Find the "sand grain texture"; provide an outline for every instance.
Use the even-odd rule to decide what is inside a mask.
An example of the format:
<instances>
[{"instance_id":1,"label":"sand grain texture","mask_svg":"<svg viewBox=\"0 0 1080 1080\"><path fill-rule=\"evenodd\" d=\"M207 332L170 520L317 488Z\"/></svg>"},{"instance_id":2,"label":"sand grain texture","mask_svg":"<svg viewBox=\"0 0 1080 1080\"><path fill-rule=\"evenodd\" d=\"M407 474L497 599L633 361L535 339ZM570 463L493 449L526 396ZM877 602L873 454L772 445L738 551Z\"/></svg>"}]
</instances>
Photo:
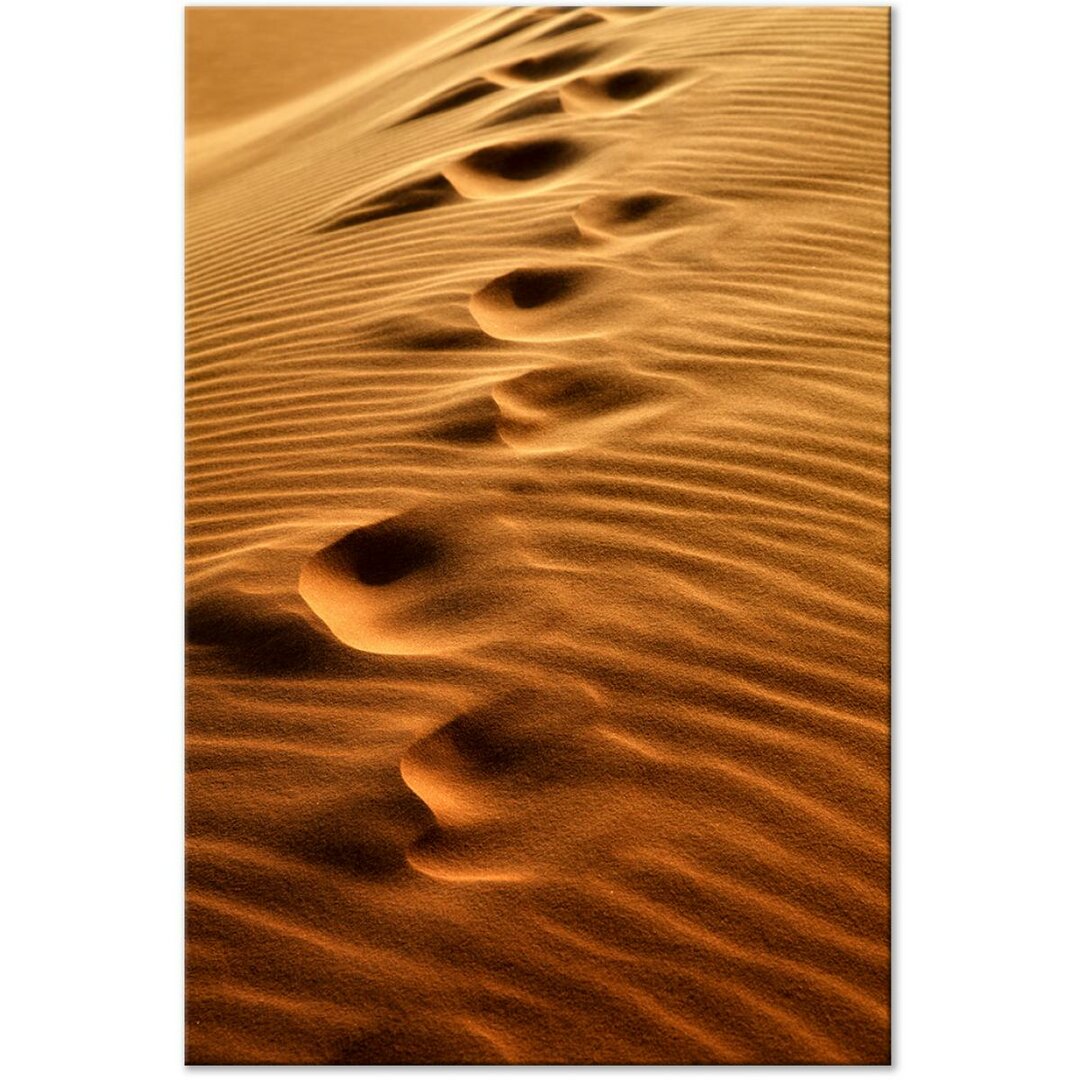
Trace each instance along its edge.
<instances>
[{"instance_id":1,"label":"sand grain texture","mask_svg":"<svg viewBox=\"0 0 1080 1080\"><path fill-rule=\"evenodd\" d=\"M188 501L187 1057L191 1063L885 1063L889 1057L889 13L882 8L559 9L472 10L386 64L331 77L267 111L190 131L187 199Z\"/></svg>"}]
</instances>

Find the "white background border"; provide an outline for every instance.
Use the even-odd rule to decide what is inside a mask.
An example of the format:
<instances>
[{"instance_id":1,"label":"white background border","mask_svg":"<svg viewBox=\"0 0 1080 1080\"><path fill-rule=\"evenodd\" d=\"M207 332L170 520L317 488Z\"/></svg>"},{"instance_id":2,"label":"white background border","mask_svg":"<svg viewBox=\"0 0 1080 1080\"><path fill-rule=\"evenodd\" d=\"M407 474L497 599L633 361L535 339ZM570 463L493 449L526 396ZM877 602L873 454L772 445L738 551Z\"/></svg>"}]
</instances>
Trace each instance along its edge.
<instances>
[{"instance_id":1,"label":"white background border","mask_svg":"<svg viewBox=\"0 0 1080 1080\"><path fill-rule=\"evenodd\" d=\"M1077 272L1076 6L1068 3L907 0L894 6L895 884L895 1065L915 1076L1057 1076L1074 1069L1076 1012L1076 546ZM4 571L14 590L5 614L4 873L6 1069L11 1076L163 1077L181 1072L181 748L182 8L172 0L24 3L3 8L4 410Z\"/></svg>"}]
</instances>

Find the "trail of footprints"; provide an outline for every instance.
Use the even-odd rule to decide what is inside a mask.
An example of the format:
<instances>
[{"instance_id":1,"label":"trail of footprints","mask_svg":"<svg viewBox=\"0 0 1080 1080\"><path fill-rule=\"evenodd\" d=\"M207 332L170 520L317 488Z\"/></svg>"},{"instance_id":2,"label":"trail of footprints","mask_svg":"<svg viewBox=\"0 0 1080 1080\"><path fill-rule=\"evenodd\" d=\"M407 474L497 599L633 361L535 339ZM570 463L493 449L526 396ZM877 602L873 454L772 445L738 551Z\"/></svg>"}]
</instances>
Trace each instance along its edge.
<instances>
[{"instance_id":1,"label":"trail of footprints","mask_svg":"<svg viewBox=\"0 0 1080 1080\"><path fill-rule=\"evenodd\" d=\"M354 530L311 556L300 573L299 594L339 641L360 651L396 655L423 655L480 645L499 638L509 613L528 599L520 529L495 508L454 505L421 507ZM555 696L522 690L450 721L409 748L400 764L403 780L432 810L437 822L412 845L406 856L415 869L446 880L520 879L523 865L499 867L497 855L516 823L504 814L522 785L570 784L574 771L566 747L580 744L602 705L592 690L567 690ZM464 446L499 445L523 456L578 450L616 429L650 420L677 403L687 393L682 382L611 360L535 369L491 385L483 396L457 405L420 430L429 438ZM615 67L606 48L577 44L526 58L442 91L396 124L410 124L514 88L537 86L539 91L494 114L487 126L556 112L611 115L639 107L682 84L685 74L646 67ZM457 202L527 196L569 179L591 151L585 139L552 135L485 146L445 165L440 172L408 181L342 211L318 229L333 232ZM544 342L588 337L631 318L633 310L609 265L523 267L490 281L469 299L469 311L483 338L514 341ZM573 221L584 242L647 232L680 197L652 190L623 197L595 197L578 206ZM538 41L604 23L606 18L586 10L537 35ZM551 14L529 13L469 48L478 49L540 24ZM475 331L433 332L428 348L460 347L459 336L475 345ZM607 10L609 18L629 17L653 9Z\"/></svg>"},{"instance_id":2,"label":"trail of footprints","mask_svg":"<svg viewBox=\"0 0 1080 1080\"><path fill-rule=\"evenodd\" d=\"M640 108L687 83L685 72L642 66L618 67L619 52L612 46L578 44L531 56L441 91L391 126L399 126L462 107L508 90L534 87L538 90L488 117L482 126L493 126L556 113L609 115ZM589 154L592 148L580 139L553 137L513 141L485 146L441 167L439 172L418 176L345 207L317 226L318 232L333 232L409 213L419 212L459 201L525 196L573 178L574 170ZM561 33L607 21L590 13L587 21L555 28ZM535 23L532 18L523 20L515 33ZM505 35L492 36L490 44Z\"/></svg>"}]
</instances>

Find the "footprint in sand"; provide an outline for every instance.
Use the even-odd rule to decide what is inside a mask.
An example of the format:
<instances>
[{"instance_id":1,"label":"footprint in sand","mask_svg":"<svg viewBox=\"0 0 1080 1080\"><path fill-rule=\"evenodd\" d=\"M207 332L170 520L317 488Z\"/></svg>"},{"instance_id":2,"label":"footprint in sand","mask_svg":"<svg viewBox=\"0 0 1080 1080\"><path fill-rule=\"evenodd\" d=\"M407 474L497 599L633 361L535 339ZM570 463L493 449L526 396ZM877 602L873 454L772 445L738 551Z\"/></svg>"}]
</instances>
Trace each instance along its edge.
<instances>
[{"instance_id":1,"label":"footprint in sand","mask_svg":"<svg viewBox=\"0 0 1080 1080\"><path fill-rule=\"evenodd\" d=\"M703 213L702 201L690 197L653 189L626 195L598 195L584 201L573 211L572 218L582 237L588 241L650 237L685 228L690 221Z\"/></svg>"},{"instance_id":2,"label":"footprint in sand","mask_svg":"<svg viewBox=\"0 0 1080 1080\"><path fill-rule=\"evenodd\" d=\"M614 115L643 107L667 96L691 81L691 76L685 71L641 66L612 72L608 71L576 79L562 86L559 93L563 109L571 115Z\"/></svg>"},{"instance_id":3,"label":"footprint in sand","mask_svg":"<svg viewBox=\"0 0 1080 1080\"><path fill-rule=\"evenodd\" d=\"M626 329L641 313L641 306L634 299L631 274L601 265L578 265L567 267L554 266L518 269L494 279L469 299L469 310L479 327L494 338L517 341L554 341L601 336L614 324Z\"/></svg>"},{"instance_id":4,"label":"footprint in sand","mask_svg":"<svg viewBox=\"0 0 1080 1080\"><path fill-rule=\"evenodd\" d=\"M638 372L622 362L568 364L564 366L539 368L493 385L484 396L467 398L442 411L438 419L420 428L416 434L435 441L462 446L502 445L527 456L565 452L603 441L614 433L647 422L672 408L687 396L687 386L675 378Z\"/></svg>"},{"instance_id":5,"label":"footprint in sand","mask_svg":"<svg viewBox=\"0 0 1080 1080\"><path fill-rule=\"evenodd\" d=\"M589 65L607 52L606 48L583 45L575 45L537 56L525 58L512 64L495 69L490 75L491 79L507 86L552 82L563 78Z\"/></svg>"},{"instance_id":6,"label":"footprint in sand","mask_svg":"<svg viewBox=\"0 0 1080 1080\"><path fill-rule=\"evenodd\" d=\"M639 373L622 363L589 363L537 369L492 387L491 395L500 412L496 427L501 440L522 454L542 454L573 450L604 439L617 430L647 422L673 407L686 394L683 385L673 378Z\"/></svg>"},{"instance_id":7,"label":"footprint in sand","mask_svg":"<svg viewBox=\"0 0 1080 1080\"><path fill-rule=\"evenodd\" d=\"M399 655L424 655L476 645L504 633L509 612L521 602L517 581L523 564L517 527L499 515L476 509L444 506L412 510L354 530L310 557L301 570L299 595L340 641L360 651Z\"/></svg>"},{"instance_id":8,"label":"footprint in sand","mask_svg":"<svg viewBox=\"0 0 1080 1080\"><path fill-rule=\"evenodd\" d=\"M579 70L602 53L603 49L579 45L542 56L528 58L495 70L488 78L478 76L452 86L433 95L404 117L394 122L391 127L399 126L469 104L511 86L555 81ZM576 24L555 28L540 37L550 37L602 21L597 17Z\"/></svg>"},{"instance_id":9,"label":"footprint in sand","mask_svg":"<svg viewBox=\"0 0 1080 1080\"><path fill-rule=\"evenodd\" d=\"M411 746L399 764L404 783L431 809L436 821L407 851L407 860L416 870L441 880L525 880L548 861L544 840L548 830L536 827L540 802L555 789L560 789L560 807L574 806L573 789L590 774L589 745L597 719L604 711L598 695L572 684L554 689L520 689L459 716Z\"/></svg>"},{"instance_id":10,"label":"footprint in sand","mask_svg":"<svg viewBox=\"0 0 1080 1080\"><path fill-rule=\"evenodd\" d=\"M572 178L574 167L586 158L589 149L582 141L563 137L521 140L482 147L459 160L448 162L440 173L429 174L378 192L338 210L316 228L317 232L328 233L386 219L428 210L468 199L499 199L532 194Z\"/></svg>"},{"instance_id":11,"label":"footprint in sand","mask_svg":"<svg viewBox=\"0 0 1080 1080\"><path fill-rule=\"evenodd\" d=\"M509 142L484 147L455 162L447 163L442 174L462 196L473 199L505 198L531 194L569 179L572 168L587 156L587 146L579 140L553 137Z\"/></svg>"}]
</instances>

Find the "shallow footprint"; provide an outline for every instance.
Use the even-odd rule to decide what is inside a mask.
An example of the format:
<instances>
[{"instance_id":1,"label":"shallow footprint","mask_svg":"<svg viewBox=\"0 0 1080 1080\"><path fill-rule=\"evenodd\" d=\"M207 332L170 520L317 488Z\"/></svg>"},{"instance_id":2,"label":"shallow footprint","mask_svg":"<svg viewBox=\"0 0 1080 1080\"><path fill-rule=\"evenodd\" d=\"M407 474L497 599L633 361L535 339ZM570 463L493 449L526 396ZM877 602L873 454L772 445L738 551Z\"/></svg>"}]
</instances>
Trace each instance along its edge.
<instances>
[{"instance_id":1,"label":"shallow footprint","mask_svg":"<svg viewBox=\"0 0 1080 1080\"><path fill-rule=\"evenodd\" d=\"M447 164L443 170L444 176L462 196L473 199L512 197L536 192L566 179L568 171L586 157L586 147L578 141L567 138L542 138L497 144L479 149L461 160Z\"/></svg>"},{"instance_id":2,"label":"shallow footprint","mask_svg":"<svg viewBox=\"0 0 1080 1080\"><path fill-rule=\"evenodd\" d=\"M556 791L559 805L566 806L566 794L588 776L594 765L589 749L596 718L604 713L598 696L582 687L571 685L556 688L522 688L460 715L408 748L399 766L403 780L433 813L437 823L407 850L407 859L414 869L443 880L526 880L548 861L547 840L551 823L540 810L541 799Z\"/></svg>"},{"instance_id":3,"label":"shallow footprint","mask_svg":"<svg viewBox=\"0 0 1080 1080\"><path fill-rule=\"evenodd\" d=\"M618 429L646 422L667 411L684 396L684 388L675 379L636 372L625 364L613 362L582 364L534 370L492 387L492 397L499 408L498 432L503 441L521 453L535 454L568 451L599 440Z\"/></svg>"},{"instance_id":4,"label":"shallow footprint","mask_svg":"<svg viewBox=\"0 0 1080 1080\"><path fill-rule=\"evenodd\" d=\"M679 196L660 191L650 190L627 196L597 195L583 202L573 213L572 218L584 237L604 237L616 235L635 235L652 233L674 216L673 212L682 201Z\"/></svg>"},{"instance_id":5,"label":"shallow footprint","mask_svg":"<svg viewBox=\"0 0 1080 1080\"><path fill-rule=\"evenodd\" d=\"M471 646L497 637L505 629L507 612L519 603L515 581L523 565L516 526L495 514L457 506L442 505L409 511L352 531L310 557L300 573L299 593L311 609L344 644L366 652L400 655L425 655Z\"/></svg>"},{"instance_id":6,"label":"shallow footprint","mask_svg":"<svg viewBox=\"0 0 1080 1080\"><path fill-rule=\"evenodd\" d=\"M559 91L564 110L570 114L616 114L639 108L667 96L691 80L687 72L641 66L579 78L561 87Z\"/></svg>"}]
</instances>

